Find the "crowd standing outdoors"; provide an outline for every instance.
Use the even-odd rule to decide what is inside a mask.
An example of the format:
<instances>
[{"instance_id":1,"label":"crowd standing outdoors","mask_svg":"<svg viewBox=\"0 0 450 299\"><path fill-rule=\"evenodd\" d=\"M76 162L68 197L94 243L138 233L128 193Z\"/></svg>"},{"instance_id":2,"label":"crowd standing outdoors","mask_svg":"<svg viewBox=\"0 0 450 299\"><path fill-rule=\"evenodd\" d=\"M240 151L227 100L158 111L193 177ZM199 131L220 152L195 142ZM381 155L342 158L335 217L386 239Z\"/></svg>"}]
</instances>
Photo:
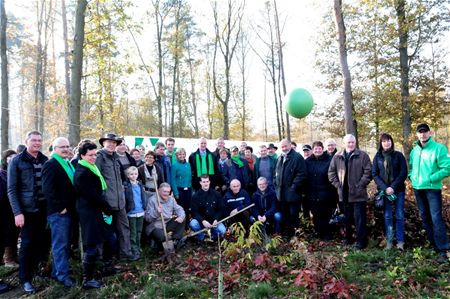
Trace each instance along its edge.
<instances>
[{"instance_id":1,"label":"crowd standing outdoors","mask_svg":"<svg viewBox=\"0 0 450 299\"><path fill-rule=\"evenodd\" d=\"M422 221L430 243L439 254L440 262L448 261L449 241L442 210L442 180L450 175L450 158L445 146L434 141L428 124L421 124L416 127L417 140L410 157L409 165L401 152L395 150L393 137L385 132L380 137L377 151L372 161L367 153L357 148L355 136L344 135L342 149L338 152L336 140L317 141L301 146L301 154L297 152L297 144L286 139L280 141L281 154L277 156L278 147L272 143L258 147L258 157L245 142L227 149L223 138L217 139L216 151L209 151L206 138L200 137L197 150L189 155L184 148L175 148L175 138L167 138L165 143L158 142L153 150L146 151L142 146L130 150L122 138L110 133L99 139L100 149L91 140L82 140L73 152L67 139L59 136L52 142L50 158L41 153L43 140L41 132L31 131L26 135L25 144L2 153L0 179L1 213L0 250L5 267L19 267L19 279L25 293L34 293L33 277L48 260L51 252L51 276L67 288L75 287L76 281L70 274L70 254L81 238L82 247L83 288L102 288L104 283L94 278L95 264L101 259L103 276L116 274L121 270L112 265L115 259L133 261L141 258L142 246L150 246L162 252L166 229L176 248L183 245L187 229L197 232L196 243L204 240L208 232L212 241L224 236L235 221L247 228L258 220L266 232L291 237L299 227L301 215L313 223L316 237L326 241L332 239L331 217L334 211L342 211L345 227L345 243L360 251L368 245L367 218L368 184L374 180L383 202L386 249L405 250L404 207L406 178L411 181ZM0 281L0 292L6 292L10 286ZM18 249L19 231L21 241Z\"/></svg>"}]
</instances>

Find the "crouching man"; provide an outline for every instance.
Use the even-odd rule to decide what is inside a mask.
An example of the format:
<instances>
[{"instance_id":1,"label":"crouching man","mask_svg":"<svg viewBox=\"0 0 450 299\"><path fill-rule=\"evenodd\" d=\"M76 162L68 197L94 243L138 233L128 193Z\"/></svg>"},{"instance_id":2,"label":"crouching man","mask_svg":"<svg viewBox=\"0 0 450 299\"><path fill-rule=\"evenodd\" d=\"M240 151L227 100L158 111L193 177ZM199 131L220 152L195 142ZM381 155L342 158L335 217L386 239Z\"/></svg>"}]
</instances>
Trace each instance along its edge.
<instances>
[{"instance_id":1,"label":"crouching man","mask_svg":"<svg viewBox=\"0 0 450 299\"><path fill-rule=\"evenodd\" d=\"M154 238L157 243L159 248L162 248L162 242L166 241L162 224L161 215L162 214L166 228L167 233L172 233L171 238L174 242L176 244L183 236L185 224L185 211L181 206L177 204L174 198L170 196L171 188L168 183L162 183L159 187L157 192L158 192L160 200L160 205L158 202L157 194L155 194L149 198L145 215L145 218L148 223L146 230L147 236Z\"/></svg>"}]
</instances>

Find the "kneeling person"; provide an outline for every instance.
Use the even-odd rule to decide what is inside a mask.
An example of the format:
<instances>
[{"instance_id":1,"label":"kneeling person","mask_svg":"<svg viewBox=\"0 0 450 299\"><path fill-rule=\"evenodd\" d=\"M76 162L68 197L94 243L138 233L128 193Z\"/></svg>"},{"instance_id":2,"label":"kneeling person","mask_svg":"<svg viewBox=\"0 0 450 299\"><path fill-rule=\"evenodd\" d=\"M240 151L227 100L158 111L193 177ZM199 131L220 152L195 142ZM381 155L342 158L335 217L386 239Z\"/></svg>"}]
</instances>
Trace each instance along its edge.
<instances>
[{"instance_id":1,"label":"kneeling person","mask_svg":"<svg viewBox=\"0 0 450 299\"><path fill-rule=\"evenodd\" d=\"M226 233L226 228L224 224L218 222L222 215L224 207L223 200L218 192L210 188L210 180L208 175L202 175L200 178L201 189L199 190L193 195L191 207L193 220L189 223L191 229L196 232L204 228L211 228L211 234L213 239L217 239L218 235L222 236ZM205 233L201 233L197 235L199 240L203 240L205 237Z\"/></svg>"},{"instance_id":2,"label":"kneeling person","mask_svg":"<svg viewBox=\"0 0 450 299\"><path fill-rule=\"evenodd\" d=\"M241 188L241 182L237 179L233 179L230 183L230 188L224 196L224 201L227 213L229 214L225 216L232 216L239 212L250 204L250 197L247 191ZM241 222L246 230L249 228L248 221L250 214L248 211L243 211L242 213L230 219L229 223Z\"/></svg>"},{"instance_id":3,"label":"kneeling person","mask_svg":"<svg viewBox=\"0 0 450 299\"><path fill-rule=\"evenodd\" d=\"M170 196L171 188L168 183L162 183L159 187L158 192L160 199L160 204L158 204L158 199L156 194L155 194L149 198L145 214L145 218L148 223L146 230L146 234L161 243L159 245L166 240L165 237L161 219L161 213L162 213L167 232L172 232L172 240L176 241L180 240L183 236L185 224L185 211L181 206L177 204L174 198Z\"/></svg>"},{"instance_id":4,"label":"kneeling person","mask_svg":"<svg viewBox=\"0 0 450 299\"><path fill-rule=\"evenodd\" d=\"M260 177L257 181L257 191L253 194L252 201L255 205L251 211L250 222L253 223L258 220L262 222L266 226L270 224L274 224L274 234L281 234L281 213L277 209L277 198L275 192L272 188L268 188L268 180L264 177Z\"/></svg>"}]
</instances>

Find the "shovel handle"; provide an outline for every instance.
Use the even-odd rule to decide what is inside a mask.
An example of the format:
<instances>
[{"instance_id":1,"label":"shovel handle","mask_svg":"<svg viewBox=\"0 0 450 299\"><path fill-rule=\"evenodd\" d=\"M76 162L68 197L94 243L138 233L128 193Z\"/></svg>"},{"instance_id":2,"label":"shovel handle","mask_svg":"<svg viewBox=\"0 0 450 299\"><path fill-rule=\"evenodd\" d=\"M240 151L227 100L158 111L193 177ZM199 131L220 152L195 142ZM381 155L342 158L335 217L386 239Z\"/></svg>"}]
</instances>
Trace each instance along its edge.
<instances>
[{"instance_id":1,"label":"shovel handle","mask_svg":"<svg viewBox=\"0 0 450 299\"><path fill-rule=\"evenodd\" d=\"M162 210L160 214L161 216L161 220L163 229L166 242L168 242L169 241L165 223L163 215L163 211ZM157 185L156 177L154 176L153 175L154 184L156 187L156 194L158 205L159 206L162 208L160 200L159 191L159 189Z\"/></svg>"},{"instance_id":2,"label":"shovel handle","mask_svg":"<svg viewBox=\"0 0 450 299\"><path fill-rule=\"evenodd\" d=\"M248 209L254 206L255 204L253 203L235 213L234 215L230 215L217 222L215 226L231 218ZM185 238L192 237L201 233L208 231L211 228L204 228L196 232L194 232L186 236Z\"/></svg>"}]
</instances>

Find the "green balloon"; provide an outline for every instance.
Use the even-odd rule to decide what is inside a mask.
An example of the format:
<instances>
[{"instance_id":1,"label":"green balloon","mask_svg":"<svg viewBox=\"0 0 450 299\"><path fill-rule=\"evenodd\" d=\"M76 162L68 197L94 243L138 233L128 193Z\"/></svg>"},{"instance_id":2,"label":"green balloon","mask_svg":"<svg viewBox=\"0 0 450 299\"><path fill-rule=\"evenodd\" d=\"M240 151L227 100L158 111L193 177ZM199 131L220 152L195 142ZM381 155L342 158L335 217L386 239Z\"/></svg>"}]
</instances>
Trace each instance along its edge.
<instances>
[{"instance_id":1,"label":"green balloon","mask_svg":"<svg viewBox=\"0 0 450 299\"><path fill-rule=\"evenodd\" d=\"M296 88L289 93L286 104L286 110L290 116L300 119L306 117L312 110L314 104L312 95L305 89L301 88Z\"/></svg>"}]
</instances>

